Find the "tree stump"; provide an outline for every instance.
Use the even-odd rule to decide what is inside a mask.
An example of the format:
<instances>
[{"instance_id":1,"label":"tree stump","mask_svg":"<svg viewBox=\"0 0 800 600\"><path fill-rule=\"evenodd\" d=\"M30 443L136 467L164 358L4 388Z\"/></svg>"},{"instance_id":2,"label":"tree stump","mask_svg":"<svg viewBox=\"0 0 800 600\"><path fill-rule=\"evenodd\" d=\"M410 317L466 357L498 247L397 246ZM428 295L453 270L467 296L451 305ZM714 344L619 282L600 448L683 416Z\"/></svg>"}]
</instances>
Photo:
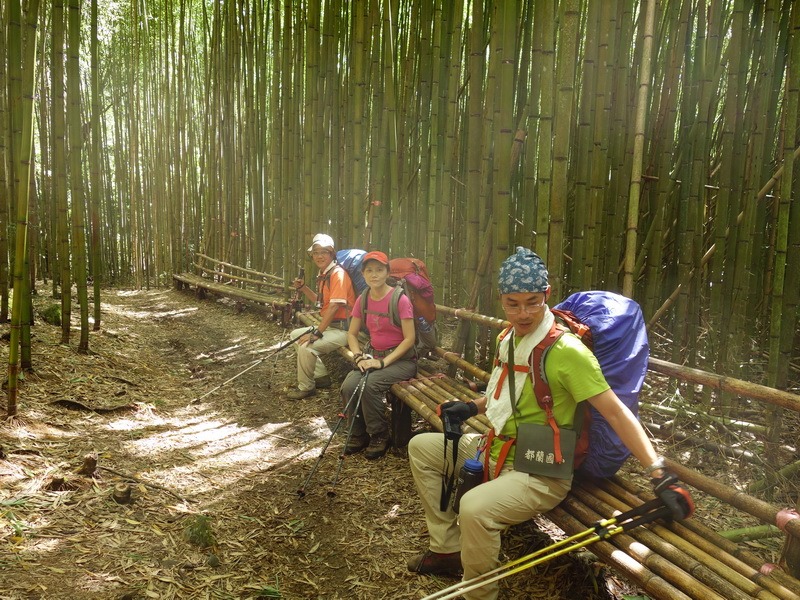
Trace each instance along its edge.
<instances>
[{"instance_id":1,"label":"tree stump","mask_svg":"<svg viewBox=\"0 0 800 600\"><path fill-rule=\"evenodd\" d=\"M77 470L77 474L89 477L93 476L96 470L97 466L97 458L94 454L89 454L84 457L83 465Z\"/></svg>"},{"instance_id":2,"label":"tree stump","mask_svg":"<svg viewBox=\"0 0 800 600\"><path fill-rule=\"evenodd\" d=\"M132 502L132 492L131 488L128 484L120 483L116 484L113 492L112 497L115 502L119 504L128 504Z\"/></svg>"}]
</instances>

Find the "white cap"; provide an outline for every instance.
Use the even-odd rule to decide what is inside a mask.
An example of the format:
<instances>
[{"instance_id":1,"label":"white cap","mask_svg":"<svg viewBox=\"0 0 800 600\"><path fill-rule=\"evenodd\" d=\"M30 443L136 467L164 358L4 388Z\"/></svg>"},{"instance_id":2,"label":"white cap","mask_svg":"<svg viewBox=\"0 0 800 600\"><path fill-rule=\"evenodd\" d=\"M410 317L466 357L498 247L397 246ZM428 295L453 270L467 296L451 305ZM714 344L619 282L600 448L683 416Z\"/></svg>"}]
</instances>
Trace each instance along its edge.
<instances>
[{"instance_id":1,"label":"white cap","mask_svg":"<svg viewBox=\"0 0 800 600\"><path fill-rule=\"evenodd\" d=\"M315 246L319 246L325 248L330 248L331 250L335 250L335 246L334 241L332 237L326 234L319 233L314 236L311 246L306 251L311 252Z\"/></svg>"}]
</instances>

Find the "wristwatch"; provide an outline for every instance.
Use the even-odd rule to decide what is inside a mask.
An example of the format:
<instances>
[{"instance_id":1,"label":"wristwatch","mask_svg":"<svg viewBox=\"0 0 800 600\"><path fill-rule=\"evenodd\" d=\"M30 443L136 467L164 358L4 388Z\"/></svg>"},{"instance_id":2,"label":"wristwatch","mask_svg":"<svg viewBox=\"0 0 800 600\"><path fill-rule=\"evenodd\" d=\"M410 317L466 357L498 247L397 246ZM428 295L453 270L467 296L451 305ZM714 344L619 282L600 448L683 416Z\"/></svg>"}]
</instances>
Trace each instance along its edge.
<instances>
[{"instance_id":1,"label":"wristwatch","mask_svg":"<svg viewBox=\"0 0 800 600\"><path fill-rule=\"evenodd\" d=\"M666 464L665 460L662 456L658 456L652 464L645 468L645 474L649 476L655 471L662 470L666 469Z\"/></svg>"}]
</instances>

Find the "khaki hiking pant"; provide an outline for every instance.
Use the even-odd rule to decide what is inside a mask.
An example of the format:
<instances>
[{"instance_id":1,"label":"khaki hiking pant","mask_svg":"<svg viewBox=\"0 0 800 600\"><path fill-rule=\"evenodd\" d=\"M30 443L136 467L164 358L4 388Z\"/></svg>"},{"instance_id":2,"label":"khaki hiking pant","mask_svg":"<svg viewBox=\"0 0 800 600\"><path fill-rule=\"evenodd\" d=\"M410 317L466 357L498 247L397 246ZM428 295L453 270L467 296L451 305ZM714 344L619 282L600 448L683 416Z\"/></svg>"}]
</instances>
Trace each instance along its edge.
<instances>
[{"instance_id":1,"label":"khaki hiking pant","mask_svg":"<svg viewBox=\"0 0 800 600\"><path fill-rule=\"evenodd\" d=\"M444 449L444 435L440 433L424 433L411 438L408 449L410 467L424 510L430 538L429 546L432 551L440 553L460 552L465 581L498 567L502 532L511 525L523 522L556 506L570 492L571 480L535 476L515 471L512 465L506 465L498 478L479 485L466 493L460 500L460 513L456 514L450 506L446 512L439 511L442 476L445 462L452 471L452 442L448 441L446 460ZM460 439L456 475L466 459L475 457L480 437L476 434L465 434ZM464 594L465 600L493 600L497 598L499 588L496 582Z\"/></svg>"},{"instance_id":2,"label":"khaki hiking pant","mask_svg":"<svg viewBox=\"0 0 800 600\"><path fill-rule=\"evenodd\" d=\"M330 353L347 344L347 335L346 331L329 326L324 332L321 338L311 344L297 345L297 370L298 388L305 391L315 389L315 380L327 375L327 369L318 357ZM293 330L290 335L290 339L296 338L304 332L308 332L308 327L304 327Z\"/></svg>"}]
</instances>

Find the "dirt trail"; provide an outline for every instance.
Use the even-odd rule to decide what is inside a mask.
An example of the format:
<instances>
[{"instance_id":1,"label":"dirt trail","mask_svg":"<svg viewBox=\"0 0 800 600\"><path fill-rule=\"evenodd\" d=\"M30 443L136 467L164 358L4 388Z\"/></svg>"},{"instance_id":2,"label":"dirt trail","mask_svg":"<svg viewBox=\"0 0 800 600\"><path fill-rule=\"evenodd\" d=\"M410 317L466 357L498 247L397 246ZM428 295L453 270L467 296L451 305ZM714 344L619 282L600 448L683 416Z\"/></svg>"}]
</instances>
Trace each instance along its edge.
<instances>
[{"instance_id":1,"label":"dirt trail","mask_svg":"<svg viewBox=\"0 0 800 600\"><path fill-rule=\"evenodd\" d=\"M425 527L405 457L394 452L372 463L359 456L346 458L333 497L328 494L345 436L336 434L303 498L296 494L337 422L339 405L336 387L299 402L288 401L281 391L294 381L294 352L290 349L263 361L286 333L262 314L223 302L198 301L190 294L169 290L135 291L108 290L102 298L103 330L91 333L89 356L58 344L60 329L40 322L34 328L34 370L21 386L20 418L0 424L0 590L1 600L88 598L317 598L418 599L454 581L408 574L405 561L426 545ZM502 598L597 599L614 597L625 586L591 563L591 555L585 553L560 559L504 583ZM504 552L513 558L551 541L531 524L516 528L505 537ZM110 496L118 483L132 488L133 504L120 506ZM97 456L98 469L91 478L76 473L87 454ZM197 402L197 398L261 359L257 367ZM53 300L37 296L39 308Z\"/></svg>"}]
</instances>

